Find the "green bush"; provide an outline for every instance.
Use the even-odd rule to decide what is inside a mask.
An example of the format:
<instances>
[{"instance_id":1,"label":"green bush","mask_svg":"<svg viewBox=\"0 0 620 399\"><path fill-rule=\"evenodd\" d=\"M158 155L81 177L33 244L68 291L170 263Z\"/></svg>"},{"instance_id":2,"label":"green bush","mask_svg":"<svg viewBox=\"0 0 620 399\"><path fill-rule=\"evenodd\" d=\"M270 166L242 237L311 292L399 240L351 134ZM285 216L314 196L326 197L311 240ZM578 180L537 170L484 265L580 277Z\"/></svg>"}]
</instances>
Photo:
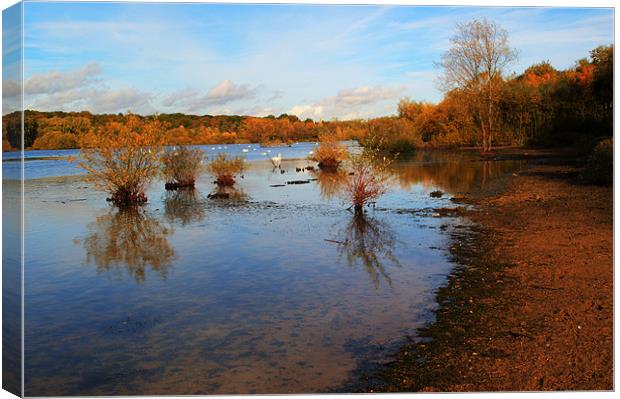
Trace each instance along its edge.
<instances>
[{"instance_id":1,"label":"green bush","mask_svg":"<svg viewBox=\"0 0 620 399\"><path fill-rule=\"evenodd\" d=\"M586 163L582 176L584 181L595 184L609 184L613 183L613 139L609 138L603 140L598 143L590 155Z\"/></svg>"}]
</instances>

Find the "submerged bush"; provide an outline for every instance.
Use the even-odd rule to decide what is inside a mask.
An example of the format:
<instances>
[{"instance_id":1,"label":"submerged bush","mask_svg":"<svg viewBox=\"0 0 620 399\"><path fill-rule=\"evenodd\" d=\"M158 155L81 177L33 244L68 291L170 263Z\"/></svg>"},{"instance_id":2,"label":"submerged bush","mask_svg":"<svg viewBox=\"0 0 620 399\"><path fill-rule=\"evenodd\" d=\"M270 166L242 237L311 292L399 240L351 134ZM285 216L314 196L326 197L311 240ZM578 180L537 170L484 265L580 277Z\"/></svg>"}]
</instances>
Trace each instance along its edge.
<instances>
[{"instance_id":1,"label":"submerged bush","mask_svg":"<svg viewBox=\"0 0 620 399\"><path fill-rule=\"evenodd\" d=\"M146 121L136 116L130 115L122 122L111 122L83 137L80 143L81 148L79 166L88 172L87 179L95 183L96 187L110 193L109 200L118 205L124 205L142 203L147 201L145 190L146 186L157 174L159 170L158 164L163 140L163 127L157 119Z\"/></svg>"},{"instance_id":2,"label":"submerged bush","mask_svg":"<svg viewBox=\"0 0 620 399\"><path fill-rule=\"evenodd\" d=\"M584 181L596 184L609 184L613 183L613 139L609 138L603 140L598 143L587 160L586 165L582 174Z\"/></svg>"},{"instance_id":3,"label":"submerged bush","mask_svg":"<svg viewBox=\"0 0 620 399\"><path fill-rule=\"evenodd\" d=\"M246 167L244 158L239 156L235 157L232 157L224 153L221 153L214 157L210 162L207 167L208 172L216 179L215 182L218 186L233 186L235 183L235 177L244 171Z\"/></svg>"},{"instance_id":4,"label":"submerged bush","mask_svg":"<svg viewBox=\"0 0 620 399\"><path fill-rule=\"evenodd\" d=\"M354 154L349 156L351 171L348 176L344 189L345 198L351 205L354 209L356 213L362 213L364 205L375 201L387 191L388 181L390 178L389 166L393 160L388 158L379 156L377 150L366 149L365 151L359 154Z\"/></svg>"},{"instance_id":5,"label":"submerged bush","mask_svg":"<svg viewBox=\"0 0 620 399\"><path fill-rule=\"evenodd\" d=\"M173 189L183 187L194 187L196 180L200 173L201 164L203 159L203 152L198 149L190 149L185 146L177 146L165 150L162 155L161 160L161 172L166 184L166 189Z\"/></svg>"},{"instance_id":6,"label":"submerged bush","mask_svg":"<svg viewBox=\"0 0 620 399\"><path fill-rule=\"evenodd\" d=\"M319 145L315 149L313 153L309 158L310 159L317 162L320 169L336 169L346 157L347 150L337 141L336 136L326 135L322 135Z\"/></svg>"}]
</instances>

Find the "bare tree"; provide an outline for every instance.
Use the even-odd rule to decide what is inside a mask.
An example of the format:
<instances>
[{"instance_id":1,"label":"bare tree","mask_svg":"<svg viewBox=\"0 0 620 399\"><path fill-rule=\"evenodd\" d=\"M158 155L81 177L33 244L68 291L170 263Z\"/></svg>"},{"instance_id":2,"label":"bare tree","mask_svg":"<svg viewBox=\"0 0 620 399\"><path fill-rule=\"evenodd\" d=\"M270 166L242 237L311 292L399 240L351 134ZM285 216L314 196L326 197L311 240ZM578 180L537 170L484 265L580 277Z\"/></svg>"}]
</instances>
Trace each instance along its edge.
<instances>
[{"instance_id":1,"label":"bare tree","mask_svg":"<svg viewBox=\"0 0 620 399\"><path fill-rule=\"evenodd\" d=\"M475 19L467 23L457 25L455 34L451 39L451 48L443 54L441 60L438 64L444 71L440 81L441 88L446 92L456 89L468 96L473 115L481 131L483 151L490 151L496 114L495 107L500 93L499 86L502 81L505 68L511 63L517 59L517 51L509 47L507 31L494 23L489 22L485 19L479 20Z\"/></svg>"}]
</instances>

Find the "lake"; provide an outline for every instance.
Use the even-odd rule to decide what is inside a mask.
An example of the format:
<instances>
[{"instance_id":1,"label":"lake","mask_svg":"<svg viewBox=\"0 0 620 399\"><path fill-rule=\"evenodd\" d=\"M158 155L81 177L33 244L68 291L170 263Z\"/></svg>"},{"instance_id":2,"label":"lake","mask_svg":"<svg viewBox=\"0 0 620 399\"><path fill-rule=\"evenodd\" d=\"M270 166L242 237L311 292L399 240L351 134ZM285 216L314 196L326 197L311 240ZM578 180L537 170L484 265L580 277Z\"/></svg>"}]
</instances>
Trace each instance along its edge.
<instances>
[{"instance_id":1,"label":"lake","mask_svg":"<svg viewBox=\"0 0 620 399\"><path fill-rule=\"evenodd\" d=\"M354 371L363 364L386 360L417 328L433 320L434 294L454 267L450 260L451 231L469 223L460 217L439 217L432 209L455 206L449 198L473 192L493 178L521 169L520 161L481 162L477 156L463 152L419 152L394 164L390 190L361 218L353 216L337 192L347 175L295 170L313 164L305 159L314 143L297 143L290 147L263 148L257 145L200 146L208 155L219 152L246 155L250 165L229 199L208 199L214 188L211 177L202 174L194 191L165 192L161 180L150 185L147 206L132 210L119 210L105 202L105 195L84 180L82 172L65 159L76 151L27 151L25 164L25 392L26 396L275 393L310 393L336 389L356 377ZM3 157L5 212L19 212L19 202L15 195L20 168L15 154L5 153ZM282 153L282 171L274 170L268 158ZM17 229L18 218L3 218L5 232ZM439 199L429 197L434 189L447 193ZM293 180L309 180L308 184L285 184Z\"/></svg>"}]
</instances>

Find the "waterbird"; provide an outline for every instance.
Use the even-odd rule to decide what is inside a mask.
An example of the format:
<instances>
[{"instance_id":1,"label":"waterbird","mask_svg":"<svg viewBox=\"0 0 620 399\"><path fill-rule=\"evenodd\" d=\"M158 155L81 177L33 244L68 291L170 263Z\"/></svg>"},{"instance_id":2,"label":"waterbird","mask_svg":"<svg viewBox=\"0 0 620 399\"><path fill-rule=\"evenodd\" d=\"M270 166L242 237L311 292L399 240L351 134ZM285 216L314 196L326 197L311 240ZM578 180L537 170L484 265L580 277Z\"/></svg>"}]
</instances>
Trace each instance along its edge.
<instances>
[{"instance_id":1,"label":"waterbird","mask_svg":"<svg viewBox=\"0 0 620 399\"><path fill-rule=\"evenodd\" d=\"M271 158L271 161L274 167L278 167L279 169L281 162L282 158L280 153L278 153L278 156L274 157Z\"/></svg>"},{"instance_id":2,"label":"waterbird","mask_svg":"<svg viewBox=\"0 0 620 399\"><path fill-rule=\"evenodd\" d=\"M247 148L245 148L241 150L243 151L241 152L247 153L249 150Z\"/></svg>"}]
</instances>

